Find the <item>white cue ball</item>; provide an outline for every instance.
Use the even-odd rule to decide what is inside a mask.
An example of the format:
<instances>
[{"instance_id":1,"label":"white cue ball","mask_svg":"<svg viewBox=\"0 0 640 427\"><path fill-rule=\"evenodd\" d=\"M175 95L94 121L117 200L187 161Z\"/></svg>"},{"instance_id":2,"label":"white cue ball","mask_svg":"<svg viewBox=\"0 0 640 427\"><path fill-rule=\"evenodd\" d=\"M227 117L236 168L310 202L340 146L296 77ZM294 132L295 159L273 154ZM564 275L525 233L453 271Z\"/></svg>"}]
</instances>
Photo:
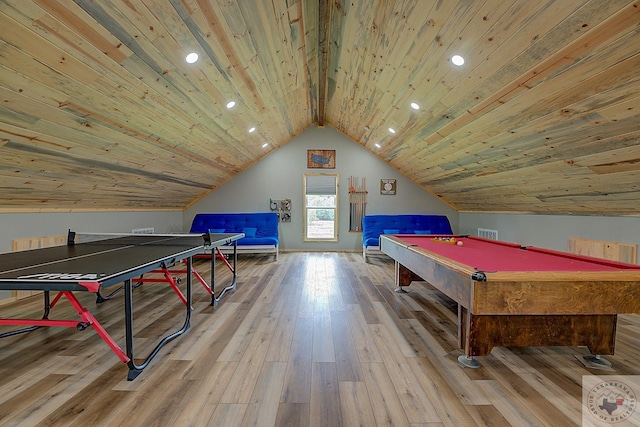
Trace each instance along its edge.
<instances>
[{"instance_id":1,"label":"white cue ball","mask_svg":"<svg viewBox=\"0 0 640 427\"><path fill-rule=\"evenodd\" d=\"M460 239L459 242L458 240L456 244L459 246L462 246L463 244L463 243Z\"/></svg>"}]
</instances>

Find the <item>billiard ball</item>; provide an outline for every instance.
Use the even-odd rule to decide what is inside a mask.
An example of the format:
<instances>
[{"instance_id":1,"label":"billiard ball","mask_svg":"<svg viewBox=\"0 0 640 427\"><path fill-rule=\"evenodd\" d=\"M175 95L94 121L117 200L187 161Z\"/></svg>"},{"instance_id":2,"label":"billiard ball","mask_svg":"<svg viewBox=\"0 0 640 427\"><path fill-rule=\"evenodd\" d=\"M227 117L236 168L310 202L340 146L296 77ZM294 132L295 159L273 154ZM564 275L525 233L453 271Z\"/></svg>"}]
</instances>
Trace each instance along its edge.
<instances>
[{"instance_id":1,"label":"billiard ball","mask_svg":"<svg viewBox=\"0 0 640 427\"><path fill-rule=\"evenodd\" d=\"M462 246L463 244L463 243L460 239L459 242L458 240L456 244L459 246Z\"/></svg>"}]
</instances>

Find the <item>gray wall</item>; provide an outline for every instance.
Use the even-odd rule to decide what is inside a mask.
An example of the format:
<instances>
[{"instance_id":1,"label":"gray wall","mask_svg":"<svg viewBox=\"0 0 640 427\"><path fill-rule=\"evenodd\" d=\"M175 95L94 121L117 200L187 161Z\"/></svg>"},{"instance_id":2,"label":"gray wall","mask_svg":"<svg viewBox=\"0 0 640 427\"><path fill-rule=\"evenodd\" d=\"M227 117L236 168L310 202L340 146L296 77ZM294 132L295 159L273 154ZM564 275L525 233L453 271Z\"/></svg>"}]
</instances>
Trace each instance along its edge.
<instances>
[{"instance_id":1,"label":"gray wall","mask_svg":"<svg viewBox=\"0 0 640 427\"><path fill-rule=\"evenodd\" d=\"M347 250L362 251L361 232L348 232L349 220L349 199L348 195L349 177L366 178L368 195L366 210L367 214L423 213L447 215L454 230L458 228L458 216L457 212L394 170L384 162L330 126L323 128L312 127L237 176L185 211L184 216L184 229L188 230L196 213L205 212L256 212L269 211L269 200L290 198L292 202L292 223L280 223L281 250ZM303 226L302 210L303 202L303 176L304 172L330 172L339 174L339 243L302 242ZM336 169L306 169L307 149L336 150ZM397 195L380 195L380 179L397 179Z\"/></svg>"},{"instance_id":2,"label":"gray wall","mask_svg":"<svg viewBox=\"0 0 640 427\"><path fill-rule=\"evenodd\" d=\"M155 233L182 232L182 211L146 212L107 212L85 213L56 212L50 213L8 213L0 214L0 253L12 251L12 240L16 239L65 234L69 228L78 232L130 232L136 228L143 228L154 227Z\"/></svg>"},{"instance_id":3,"label":"gray wall","mask_svg":"<svg viewBox=\"0 0 640 427\"><path fill-rule=\"evenodd\" d=\"M640 217L615 217L519 214L481 214L461 213L459 217L460 232L464 234L477 235L477 227L498 230L499 240L565 251L568 249L568 238L573 237L618 242L640 245Z\"/></svg>"},{"instance_id":4,"label":"gray wall","mask_svg":"<svg viewBox=\"0 0 640 427\"><path fill-rule=\"evenodd\" d=\"M144 228L153 227L156 233L182 232L182 211L169 211L167 212L135 212L61 213L8 213L0 214L0 253L12 251L12 240L16 239L65 234L69 229L79 232L130 232L136 228ZM0 299L11 297L12 291L0 291Z\"/></svg>"}]
</instances>

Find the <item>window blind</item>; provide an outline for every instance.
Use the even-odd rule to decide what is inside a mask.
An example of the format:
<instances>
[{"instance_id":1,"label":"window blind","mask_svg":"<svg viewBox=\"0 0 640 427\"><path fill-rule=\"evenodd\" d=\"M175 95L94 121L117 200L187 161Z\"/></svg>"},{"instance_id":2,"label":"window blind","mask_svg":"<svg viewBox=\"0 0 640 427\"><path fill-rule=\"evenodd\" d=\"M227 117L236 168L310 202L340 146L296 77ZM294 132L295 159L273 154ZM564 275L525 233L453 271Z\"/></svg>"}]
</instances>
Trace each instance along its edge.
<instances>
[{"instance_id":1,"label":"window blind","mask_svg":"<svg viewBox=\"0 0 640 427\"><path fill-rule=\"evenodd\" d=\"M336 176L306 176L306 195L336 195Z\"/></svg>"}]
</instances>

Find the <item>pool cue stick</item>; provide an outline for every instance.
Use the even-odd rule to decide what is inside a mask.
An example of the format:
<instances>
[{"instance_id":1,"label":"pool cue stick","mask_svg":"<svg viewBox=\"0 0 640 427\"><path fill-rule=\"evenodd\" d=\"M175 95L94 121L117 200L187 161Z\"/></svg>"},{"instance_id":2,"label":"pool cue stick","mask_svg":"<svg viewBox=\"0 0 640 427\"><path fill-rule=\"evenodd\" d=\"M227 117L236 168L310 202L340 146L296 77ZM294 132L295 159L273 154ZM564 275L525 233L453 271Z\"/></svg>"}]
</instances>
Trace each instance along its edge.
<instances>
[{"instance_id":1,"label":"pool cue stick","mask_svg":"<svg viewBox=\"0 0 640 427\"><path fill-rule=\"evenodd\" d=\"M360 201L360 194L358 191L360 188L360 186L358 185L355 191L356 191L356 205L355 224L356 230L358 230L359 224L358 219L359 221L359 216L358 205Z\"/></svg>"},{"instance_id":2,"label":"pool cue stick","mask_svg":"<svg viewBox=\"0 0 640 427\"><path fill-rule=\"evenodd\" d=\"M361 188L359 180L358 181L358 203L357 207L358 211L357 216L357 222L356 226L358 230L360 230L361 224L361 196L362 198Z\"/></svg>"},{"instance_id":3,"label":"pool cue stick","mask_svg":"<svg viewBox=\"0 0 640 427\"><path fill-rule=\"evenodd\" d=\"M362 218L362 191L361 187L359 184L358 205L358 227L360 227Z\"/></svg>"},{"instance_id":4,"label":"pool cue stick","mask_svg":"<svg viewBox=\"0 0 640 427\"><path fill-rule=\"evenodd\" d=\"M364 198L363 213L363 217L366 213L366 211L365 209L367 201L366 198L367 198L366 183L366 177L367 176L363 177L363 184Z\"/></svg>"},{"instance_id":5,"label":"pool cue stick","mask_svg":"<svg viewBox=\"0 0 640 427\"><path fill-rule=\"evenodd\" d=\"M360 218L361 223L365 214L366 196L366 175L362 180L362 184L361 191L362 189L361 209L360 213L361 219Z\"/></svg>"},{"instance_id":6,"label":"pool cue stick","mask_svg":"<svg viewBox=\"0 0 640 427\"><path fill-rule=\"evenodd\" d=\"M349 192L350 214L350 224L349 229L352 230L354 229L354 204L353 183L353 176L350 176L349 181Z\"/></svg>"},{"instance_id":7,"label":"pool cue stick","mask_svg":"<svg viewBox=\"0 0 640 427\"><path fill-rule=\"evenodd\" d=\"M353 176L349 176L349 206L350 210L349 215L349 230L354 230L355 228L354 221L355 223L354 215L355 217L355 207L354 196L353 191L354 193L353 182Z\"/></svg>"},{"instance_id":8,"label":"pool cue stick","mask_svg":"<svg viewBox=\"0 0 640 427\"><path fill-rule=\"evenodd\" d=\"M354 220L353 229L355 231L359 230L358 229L357 216L358 218L357 203L357 199L358 195L355 181L354 183L354 215L353 222Z\"/></svg>"},{"instance_id":9,"label":"pool cue stick","mask_svg":"<svg viewBox=\"0 0 640 427\"><path fill-rule=\"evenodd\" d=\"M360 197L361 195L359 191L359 184L358 187L357 193L356 212L356 229L360 230L359 229L360 223Z\"/></svg>"}]
</instances>

